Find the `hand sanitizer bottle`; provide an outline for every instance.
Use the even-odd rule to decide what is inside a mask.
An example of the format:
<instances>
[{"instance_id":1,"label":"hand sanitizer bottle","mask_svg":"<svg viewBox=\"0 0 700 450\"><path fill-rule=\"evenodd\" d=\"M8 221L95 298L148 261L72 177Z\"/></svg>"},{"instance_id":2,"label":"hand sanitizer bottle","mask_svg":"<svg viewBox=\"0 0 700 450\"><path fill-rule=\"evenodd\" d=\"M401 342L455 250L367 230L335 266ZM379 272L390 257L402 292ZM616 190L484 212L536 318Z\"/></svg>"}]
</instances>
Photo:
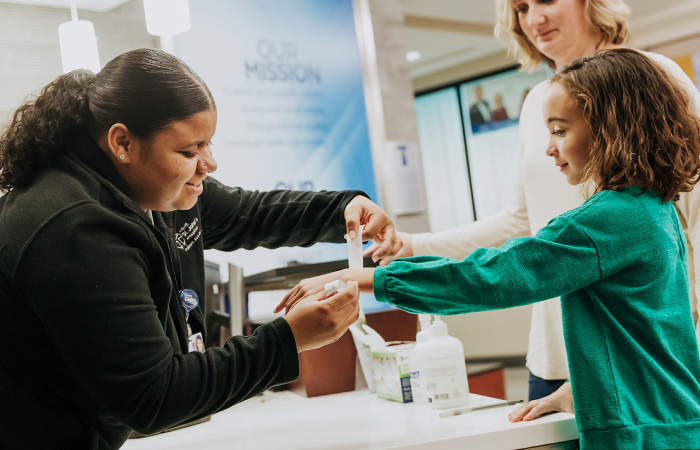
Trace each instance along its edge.
<instances>
[{"instance_id":1,"label":"hand sanitizer bottle","mask_svg":"<svg viewBox=\"0 0 700 450\"><path fill-rule=\"evenodd\" d=\"M469 394L463 347L461 341L448 335L447 324L436 315L431 327L432 337L424 344L424 352L423 369L421 376L426 387L428 402L433 409L459 407L468 404Z\"/></svg>"},{"instance_id":2,"label":"hand sanitizer bottle","mask_svg":"<svg viewBox=\"0 0 700 450\"><path fill-rule=\"evenodd\" d=\"M411 354L409 367L410 373L410 383L414 403L426 405L428 402L425 379L422 375L424 367L425 351L426 353L425 344L432 336L430 328L431 322L431 316L428 314L419 314L420 330L416 336L416 344Z\"/></svg>"}]
</instances>

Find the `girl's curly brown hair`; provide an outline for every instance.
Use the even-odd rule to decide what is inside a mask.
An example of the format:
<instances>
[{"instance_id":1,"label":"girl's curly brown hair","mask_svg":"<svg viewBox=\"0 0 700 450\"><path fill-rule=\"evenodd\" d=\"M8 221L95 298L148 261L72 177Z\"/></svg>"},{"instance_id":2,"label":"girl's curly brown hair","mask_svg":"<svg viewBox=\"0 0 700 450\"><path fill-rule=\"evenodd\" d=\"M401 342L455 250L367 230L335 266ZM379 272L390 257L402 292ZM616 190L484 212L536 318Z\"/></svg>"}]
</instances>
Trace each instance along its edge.
<instances>
[{"instance_id":1,"label":"girl's curly brown hair","mask_svg":"<svg viewBox=\"0 0 700 450\"><path fill-rule=\"evenodd\" d=\"M598 52L576 60L551 78L551 82L560 84L574 100L592 129L592 144L589 160L584 168L584 180L595 180L597 185L595 191L612 190L618 191L631 186L641 187L644 191L652 190L660 194L663 201L678 200L680 192L690 191L697 182L700 169L700 119L688 93L663 67L640 52L629 49L615 49Z\"/></svg>"}]
</instances>

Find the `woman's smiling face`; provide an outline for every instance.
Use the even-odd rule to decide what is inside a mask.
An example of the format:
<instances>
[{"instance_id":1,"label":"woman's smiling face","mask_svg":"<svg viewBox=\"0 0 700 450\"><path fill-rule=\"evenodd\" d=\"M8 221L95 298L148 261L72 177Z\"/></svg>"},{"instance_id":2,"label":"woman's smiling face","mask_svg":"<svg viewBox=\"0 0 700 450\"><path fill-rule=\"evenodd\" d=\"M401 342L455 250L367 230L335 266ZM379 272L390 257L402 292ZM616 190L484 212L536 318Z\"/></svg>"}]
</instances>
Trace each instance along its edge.
<instances>
[{"instance_id":1,"label":"woman's smiling face","mask_svg":"<svg viewBox=\"0 0 700 450\"><path fill-rule=\"evenodd\" d=\"M195 114L174 122L147 139L133 138L134 145L129 148L129 159L122 164L120 171L130 189L134 201L144 210L169 211L190 209L195 205L199 196L203 191L202 183L209 173L216 170L217 164L212 154L210 144L216 128L217 111L212 109Z\"/></svg>"},{"instance_id":2,"label":"woman's smiling face","mask_svg":"<svg viewBox=\"0 0 700 450\"><path fill-rule=\"evenodd\" d=\"M595 50L601 38L594 28L585 18L585 0L512 0L512 5L516 12L517 19L521 29L530 42L543 54L555 62L557 68L569 63L578 57L584 56Z\"/></svg>"}]
</instances>

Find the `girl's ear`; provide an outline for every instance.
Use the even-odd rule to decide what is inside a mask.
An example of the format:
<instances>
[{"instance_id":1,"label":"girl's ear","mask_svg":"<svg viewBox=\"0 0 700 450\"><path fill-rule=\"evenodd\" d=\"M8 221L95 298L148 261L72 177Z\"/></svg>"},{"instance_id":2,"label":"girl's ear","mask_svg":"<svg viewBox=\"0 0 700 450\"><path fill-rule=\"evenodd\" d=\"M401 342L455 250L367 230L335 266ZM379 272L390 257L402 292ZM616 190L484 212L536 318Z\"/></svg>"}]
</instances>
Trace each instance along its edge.
<instances>
[{"instance_id":1,"label":"girl's ear","mask_svg":"<svg viewBox=\"0 0 700 450\"><path fill-rule=\"evenodd\" d=\"M107 134L107 145L109 152L118 163L130 164L134 155L134 149L136 145L135 138L124 124L117 123L111 126Z\"/></svg>"}]
</instances>

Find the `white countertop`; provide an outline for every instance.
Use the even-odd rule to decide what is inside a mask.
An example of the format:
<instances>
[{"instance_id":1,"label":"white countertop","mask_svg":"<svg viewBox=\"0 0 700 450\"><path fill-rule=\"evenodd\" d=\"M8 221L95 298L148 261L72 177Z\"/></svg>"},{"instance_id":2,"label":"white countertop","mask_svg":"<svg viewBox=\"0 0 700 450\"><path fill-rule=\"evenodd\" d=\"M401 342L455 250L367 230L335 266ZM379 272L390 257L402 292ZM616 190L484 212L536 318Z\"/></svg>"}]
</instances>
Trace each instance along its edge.
<instances>
[{"instance_id":1,"label":"white countertop","mask_svg":"<svg viewBox=\"0 0 700 450\"><path fill-rule=\"evenodd\" d=\"M578 439L578 434L573 415L562 413L553 414L528 422L510 423L506 415L516 406L507 406L471 412L451 417L439 417L439 411L423 405L405 404L382 399L367 391L359 391L309 398L286 391L273 393L268 392L212 416L210 421L174 431L146 438L130 440L123 446L123 450L207 450L230 449L242 450L319 449L387 449L391 448L430 449L454 449L505 450L525 448ZM501 400L470 394L470 407L501 402Z\"/></svg>"}]
</instances>

